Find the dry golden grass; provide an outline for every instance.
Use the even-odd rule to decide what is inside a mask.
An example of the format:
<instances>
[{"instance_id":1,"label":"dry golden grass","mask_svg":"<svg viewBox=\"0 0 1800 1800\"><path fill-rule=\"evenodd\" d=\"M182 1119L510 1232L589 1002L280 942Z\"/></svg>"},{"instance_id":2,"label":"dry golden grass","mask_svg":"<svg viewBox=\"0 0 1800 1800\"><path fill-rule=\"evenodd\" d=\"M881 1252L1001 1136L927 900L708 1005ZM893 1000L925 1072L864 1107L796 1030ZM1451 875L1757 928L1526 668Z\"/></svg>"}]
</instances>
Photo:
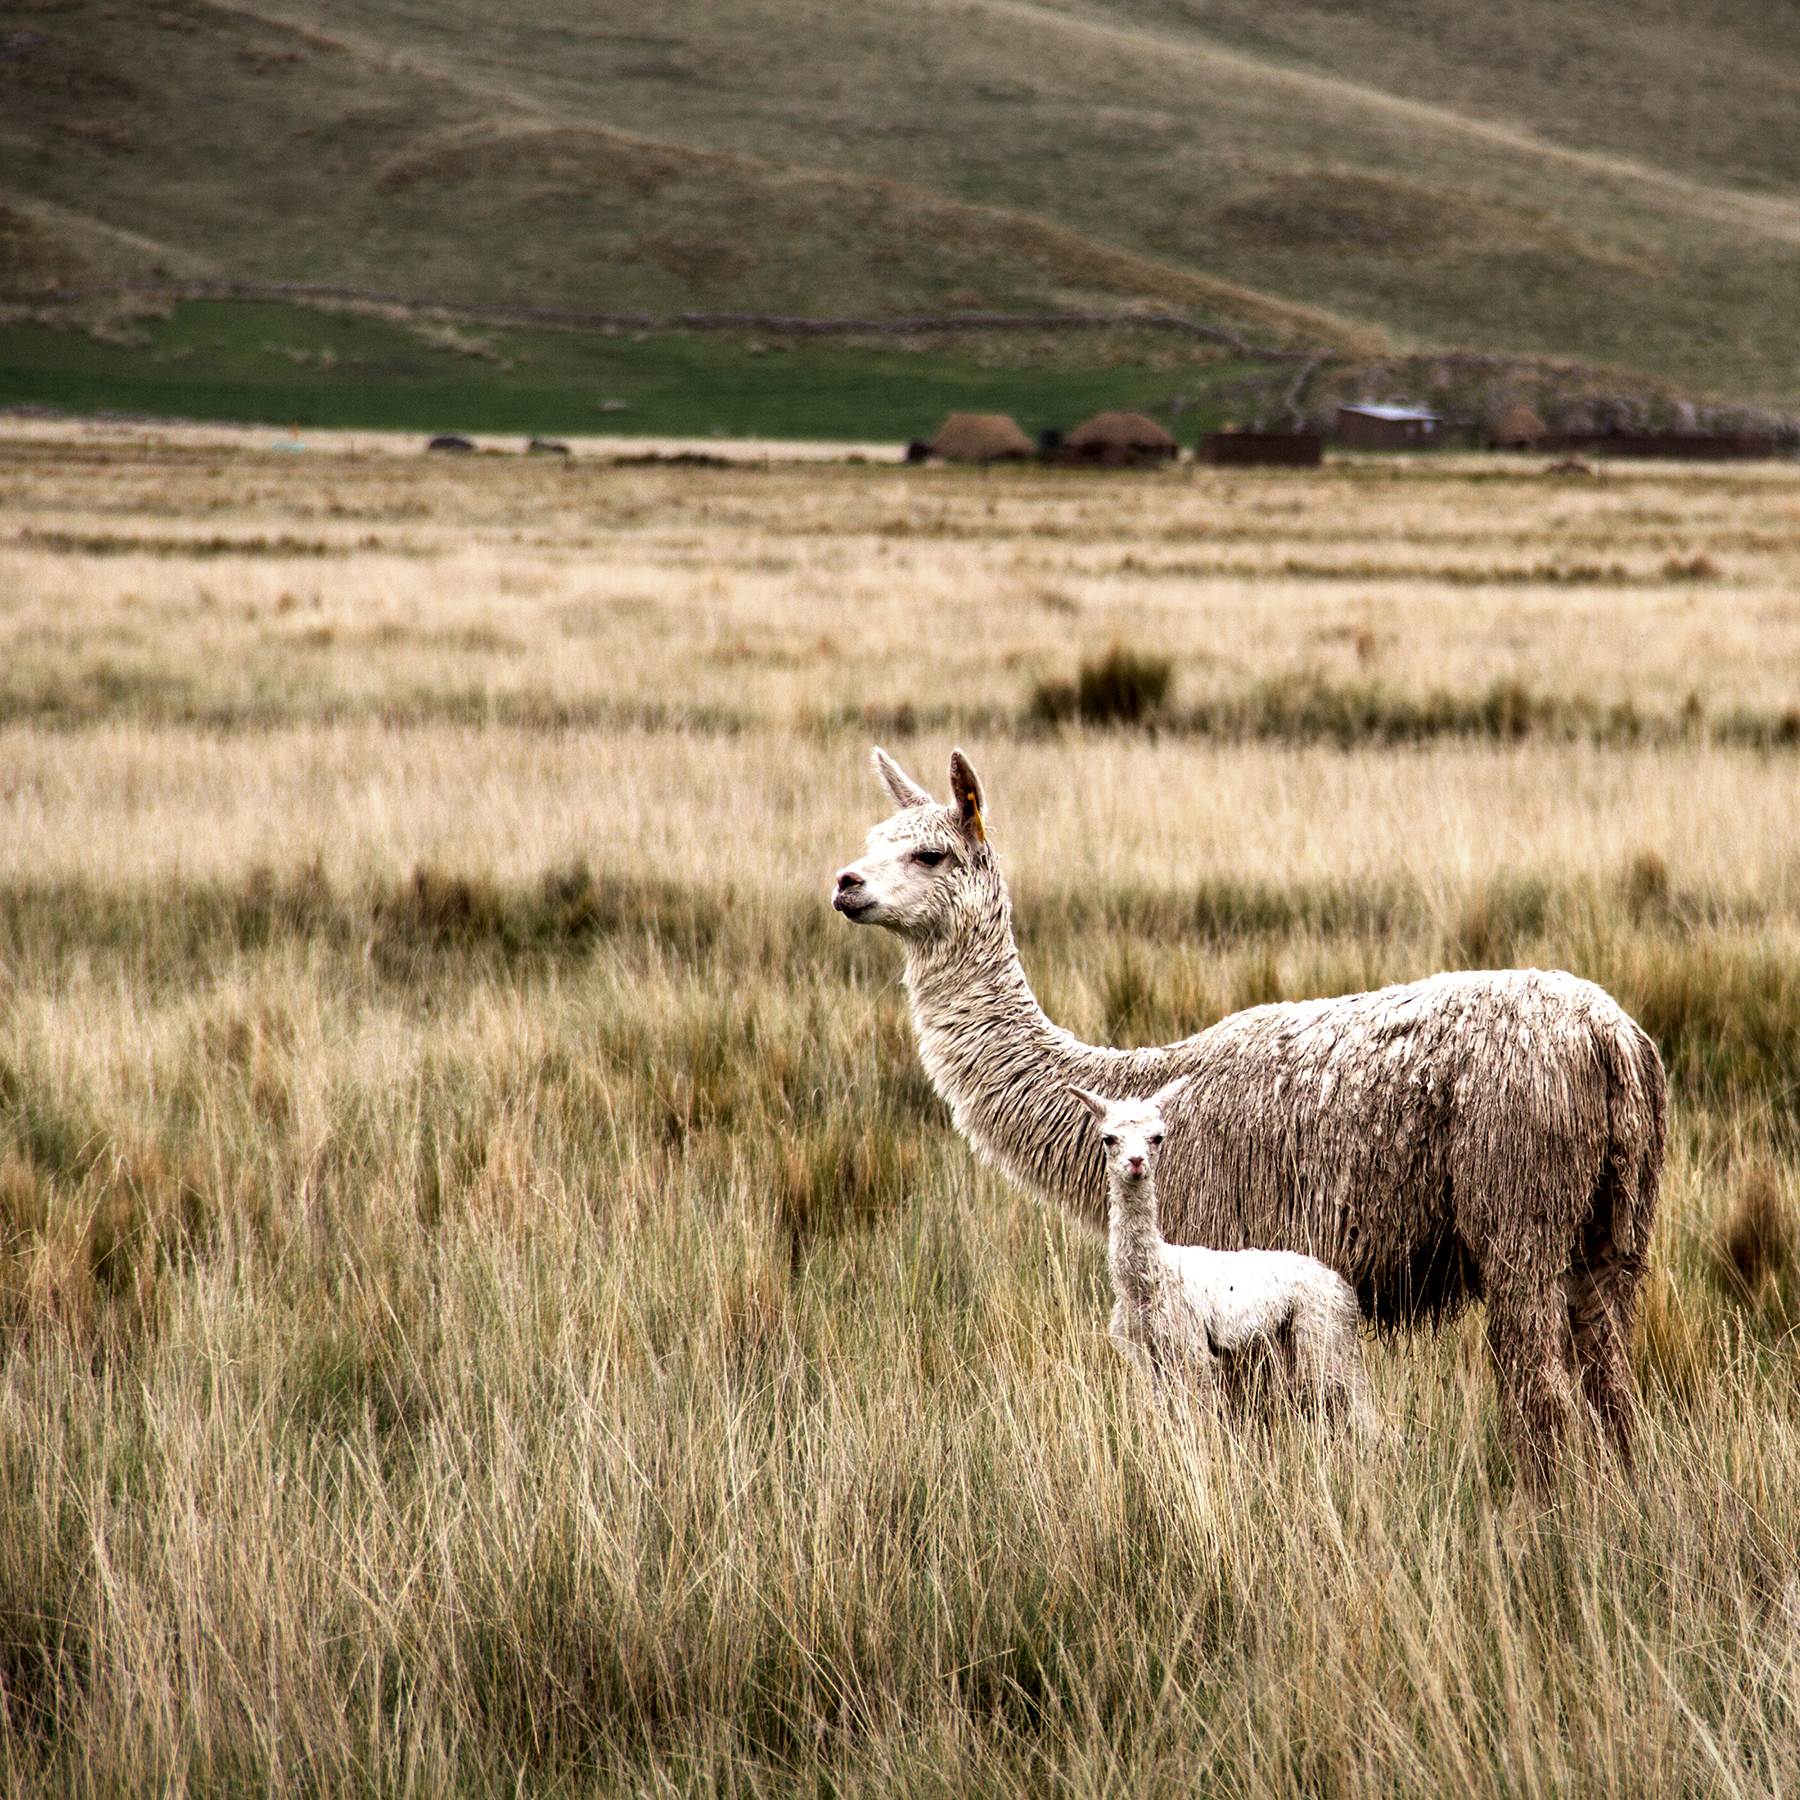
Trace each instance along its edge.
<instances>
[{"instance_id":1,"label":"dry golden grass","mask_svg":"<svg viewBox=\"0 0 1800 1800\"><path fill-rule=\"evenodd\" d=\"M140 463L78 447L13 446L0 469L9 514L0 702L11 717L129 714L232 722L493 712L779 727L910 707L916 719L969 727L1016 719L1037 679L1065 674L1117 636L1176 656L1178 706L1294 677L1377 686L1401 697L1519 682L1529 693L1676 717L1691 700L1704 713L1778 713L1800 701L1800 472L1779 464L1747 470L1626 467L1590 481L1544 480L1539 463L1334 464L1319 474L1256 480L1205 470L1100 482L1065 473L829 470L636 470L487 458L451 469L384 459L317 458L290 472L265 454L145 452Z\"/></svg>"},{"instance_id":2,"label":"dry golden grass","mask_svg":"<svg viewBox=\"0 0 1800 1800\"><path fill-rule=\"evenodd\" d=\"M792 901L824 895L876 816L863 732L577 732L356 725L221 735L120 725L71 734L13 726L0 733L0 881L240 881L254 870L320 864L342 885L391 882L426 864L516 883L583 858L608 875L704 886L715 881ZM1120 886L1173 891L1205 880L1279 886L1392 881L1456 902L1496 880L1608 880L1651 851L1677 886L1785 909L1800 904L1800 789L1791 760L1707 748L1615 751L1581 745L1439 746L1424 754L1362 755L1074 733L1058 740L968 739L992 792L992 830L1023 893ZM940 792L947 738L891 746Z\"/></svg>"},{"instance_id":3,"label":"dry golden grass","mask_svg":"<svg viewBox=\"0 0 1800 1800\"><path fill-rule=\"evenodd\" d=\"M1634 471L1581 492L1462 470L1127 481L846 471L678 472L71 455L56 448L0 466L13 536L0 557L0 1420L0 1781L8 1793L591 1792L1361 1795L1789 1791L1800 1779L1800 1145L1800 790L1792 751L1528 736L1351 749L1022 727L1030 679L1120 635L1179 654L1183 692L1359 666L1333 628L1383 597L1382 678L1420 689L1530 677L1536 690L1779 711L1797 694L1786 574L1798 487L1789 472ZM1099 1248L976 1169L916 1065L890 945L827 910L829 879L879 812L862 718L912 704L902 759L940 785L950 727L968 731L1016 895L1025 961L1052 1013L1086 1035L1147 1042L1279 995L1341 991L1463 963L1556 963L1600 979L1658 1036L1674 1085L1670 1164L1638 1347L1644 1459L1526 1507L1499 1441L1477 1314L1438 1336L1369 1346L1390 1439L1362 1456L1291 1419L1237 1440L1132 1390L1109 1347ZM1647 573L1635 586L1143 574L1121 563L1230 559L1482 566L1591 555ZM1665 582L1657 558L1709 556L1721 575ZM217 535L263 548L171 552Z\"/></svg>"}]
</instances>

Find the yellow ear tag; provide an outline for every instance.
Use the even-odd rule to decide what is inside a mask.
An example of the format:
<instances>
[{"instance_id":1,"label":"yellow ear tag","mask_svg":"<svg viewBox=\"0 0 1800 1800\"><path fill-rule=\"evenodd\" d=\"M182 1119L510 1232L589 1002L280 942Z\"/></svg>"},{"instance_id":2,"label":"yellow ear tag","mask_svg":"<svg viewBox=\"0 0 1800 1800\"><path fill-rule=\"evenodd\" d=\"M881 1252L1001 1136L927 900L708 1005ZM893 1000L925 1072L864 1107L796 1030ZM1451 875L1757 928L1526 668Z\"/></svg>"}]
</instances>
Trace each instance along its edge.
<instances>
[{"instance_id":1,"label":"yellow ear tag","mask_svg":"<svg viewBox=\"0 0 1800 1800\"><path fill-rule=\"evenodd\" d=\"M978 807L971 803L969 822L978 841L985 843L986 837L984 824Z\"/></svg>"}]
</instances>

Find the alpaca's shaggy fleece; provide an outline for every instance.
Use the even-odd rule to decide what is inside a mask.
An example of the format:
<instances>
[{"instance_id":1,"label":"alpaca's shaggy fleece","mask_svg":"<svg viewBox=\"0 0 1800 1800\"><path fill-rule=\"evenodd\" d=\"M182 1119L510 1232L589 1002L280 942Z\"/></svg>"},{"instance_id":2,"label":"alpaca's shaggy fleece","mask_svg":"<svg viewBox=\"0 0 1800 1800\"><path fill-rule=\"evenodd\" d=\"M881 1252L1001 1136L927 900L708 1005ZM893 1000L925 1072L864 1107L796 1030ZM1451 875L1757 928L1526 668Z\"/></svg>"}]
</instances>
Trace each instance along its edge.
<instances>
[{"instance_id":1,"label":"alpaca's shaggy fleece","mask_svg":"<svg viewBox=\"0 0 1800 1800\"><path fill-rule=\"evenodd\" d=\"M1482 1297L1505 1423L1540 1481L1582 1402L1628 1458L1635 1402L1628 1351L1659 1190L1667 1117L1666 1081L1654 1044L1602 989L1561 971L1456 972L1368 994L1252 1008L1174 1045L1131 1052L1088 1046L1050 1022L1036 1002L1016 955L1006 886L983 826L981 785L960 751L952 757L952 805L940 807L878 750L877 769L901 809L870 834L867 855L840 873L834 904L855 922L884 924L904 940L912 1016L925 1069L977 1151L1029 1189L1101 1227L1107 1202L1099 1143L1070 1087L1145 1096L1181 1074L1194 1077L1170 1110L1171 1136L1160 1179L1163 1233L1176 1243L1289 1249L1321 1259L1351 1283L1366 1314L1385 1323L1437 1316Z\"/></svg>"},{"instance_id":2,"label":"alpaca's shaggy fleece","mask_svg":"<svg viewBox=\"0 0 1800 1800\"><path fill-rule=\"evenodd\" d=\"M1378 1424L1357 1340L1358 1308L1354 1292L1341 1276L1314 1258L1288 1251L1255 1249L1229 1251L1167 1244L1159 1228L1156 1171L1165 1139L1163 1111L1188 1082L1184 1076L1148 1099L1117 1100L1073 1089L1095 1115L1106 1167L1108 1196L1108 1258L1115 1299L1109 1334L1131 1361L1154 1375L1172 1375L1209 1389L1219 1384L1219 1360L1265 1347L1282 1374L1284 1389L1307 1397L1320 1412L1341 1405L1361 1430Z\"/></svg>"}]
</instances>

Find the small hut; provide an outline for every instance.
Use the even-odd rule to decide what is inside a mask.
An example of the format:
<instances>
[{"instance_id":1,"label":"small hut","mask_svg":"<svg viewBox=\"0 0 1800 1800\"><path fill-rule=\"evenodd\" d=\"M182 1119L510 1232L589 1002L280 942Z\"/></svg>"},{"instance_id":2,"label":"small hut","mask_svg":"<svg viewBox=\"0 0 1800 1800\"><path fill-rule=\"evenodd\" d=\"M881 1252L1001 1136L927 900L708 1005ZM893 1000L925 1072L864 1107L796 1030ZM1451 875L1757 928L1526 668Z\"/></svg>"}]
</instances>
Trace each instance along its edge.
<instances>
[{"instance_id":1,"label":"small hut","mask_svg":"<svg viewBox=\"0 0 1800 1800\"><path fill-rule=\"evenodd\" d=\"M1220 466L1318 466L1322 460L1322 439L1315 433L1252 432L1228 430L1203 436L1196 445L1196 460Z\"/></svg>"},{"instance_id":2,"label":"small hut","mask_svg":"<svg viewBox=\"0 0 1800 1800\"><path fill-rule=\"evenodd\" d=\"M1690 433L1652 433L1646 434L1548 432L1535 448L1554 453L1584 452L1626 457L1690 460L1747 460L1776 457L1782 453L1782 446L1774 436L1731 436Z\"/></svg>"},{"instance_id":3,"label":"small hut","mask_svg":"<svg viewBox=\"0 0 1800 1800\"><path fill-rule=\"evenodd\" d=\"M1156 421L1138 412L1110 410L1097 414L1068 435L1054 460L1063 464L1113 467L1154 466L1179 454L1174 438Z\"/></svg>"},{"instance_id":4,"label":"small hut","mask_svg":"<svg viewBox=\"0 0 1800 1800\"><path fill-rule=\"evenodd\" d=\"M1034 444L1010 416L998 414L952 413L929 446L930 453L946 461L978 463L1028 459L1034 455Z\"/></svg>"},{"instance_id":5,"label":"small hut","mask_svg":"<svg viewBox=\"0 0 1800 1800\"><path fill-rule=\"evenodd\" d=\"M1366 449L1407 449L1433 446L1439 442L1441 417L1425 409L1401 405L1356 404L1337 407L1338 440L1344 447Z\"/></svg>"},{"instance_id":6,"label":"small hut","mask_svg":"<svg viewBox=\"0 0 1800 1800\"><path fill-rule=\"evenodd\" d=\"M1489 448L1497 449L1533 450L1548 434L1548 429L1542 420L1530 409L1522 405L1516 405L1508 411L1489 435Z\"/></svg>"}]
</instances>

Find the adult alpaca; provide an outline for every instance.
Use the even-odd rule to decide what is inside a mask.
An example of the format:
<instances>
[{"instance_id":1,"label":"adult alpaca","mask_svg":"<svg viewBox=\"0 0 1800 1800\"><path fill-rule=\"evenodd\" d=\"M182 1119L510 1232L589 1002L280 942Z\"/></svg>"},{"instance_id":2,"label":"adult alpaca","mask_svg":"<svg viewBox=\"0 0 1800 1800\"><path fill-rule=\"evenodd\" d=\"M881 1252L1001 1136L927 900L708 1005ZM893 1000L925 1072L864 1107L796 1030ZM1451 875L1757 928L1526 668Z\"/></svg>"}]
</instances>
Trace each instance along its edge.
<instances>
[{"instance_id":1,"label":"adult alpaca","mask_svg":"<svg viewBox=\"0 0 1800 1800\"><path fill-rule=\"evenodd\" d=\"M1116 1096L1147 1096L1183 1074L1192 1078L1171 1106L1160 1183L1161 1228L1170 1243L1291 1250L1316 1257L1351 1282L1364 1314L1386 1324L1438 1319L1481 1297L1505 1426L1535 1484L1544 1486L1582 1401L1628 1466L1635 1404L1629 1349L1659 1187L1666 1127L1666 1082L1654 1044L1601 988L1558 971L1459 972L1356 996L1253 1007L1173 1045L1128 1051L1086 1045L1043 1015L1018 961L1005 882L984 828L981 783L960 749L950 757L951 805L940 807L879 748L874 767L900 810L870 833L865 856L838 873L834 904L851 922L888 927L905 944L907 989L923 1065L977 1152L1029 1190L1104 1230L1107 1188L1099 1143L1072 1085Z\"/></svg>"}]
</instances>

